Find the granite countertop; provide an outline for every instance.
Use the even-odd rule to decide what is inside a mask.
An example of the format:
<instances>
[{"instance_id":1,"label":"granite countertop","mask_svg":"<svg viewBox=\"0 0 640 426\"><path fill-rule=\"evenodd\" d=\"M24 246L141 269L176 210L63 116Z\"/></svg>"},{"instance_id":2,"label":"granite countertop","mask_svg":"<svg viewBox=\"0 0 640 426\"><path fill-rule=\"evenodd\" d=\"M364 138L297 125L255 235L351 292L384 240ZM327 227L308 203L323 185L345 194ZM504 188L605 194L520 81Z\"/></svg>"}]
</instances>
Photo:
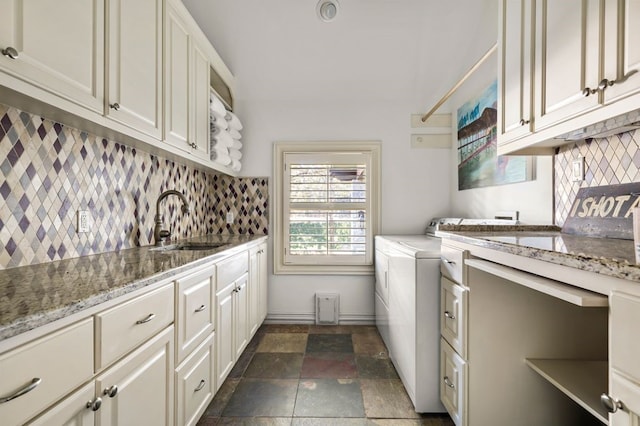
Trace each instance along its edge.
<instances>
[{"instance_id":1,"label":"granite countertop","mask_svg":"<svg viewBox=\"0 0 640 426\"><path fill-rule=\"evenodd\" d=\"M177 250L155 251L153 246L141 247L46 263L3 270L0 271L0 341L73 314L166 279L223 256L225 251L263 237L263 235L209 235L182 241L202 243L222 243L226 245L210 250L184 251Z\"/></svg>"},{"instance_id":2,"label":"granite countertop","mask_svg":"<svg viewBox=\"0 0 640 426\"><path fill-rule=\"evenodd\" d=\"M561 233L560 228L553 226L506 226L442 225L438 232L438 236L482 247L539 260L636 282L640 282L640 264L636 264L634 252L634 242L629 240L587 237Z\"/></svg>"}]
</instances>

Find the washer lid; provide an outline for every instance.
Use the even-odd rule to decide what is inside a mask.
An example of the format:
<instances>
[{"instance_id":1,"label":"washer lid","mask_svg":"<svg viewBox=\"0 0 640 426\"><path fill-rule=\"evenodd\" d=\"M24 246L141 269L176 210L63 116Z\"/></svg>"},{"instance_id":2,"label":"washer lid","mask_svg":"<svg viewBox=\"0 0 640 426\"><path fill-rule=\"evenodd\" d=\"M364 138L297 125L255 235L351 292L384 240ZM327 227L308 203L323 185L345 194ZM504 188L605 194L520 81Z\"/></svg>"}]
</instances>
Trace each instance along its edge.
<instances>
[{"instance_id":1,"label":"washer lid","mask_svg":"<svg viewBox=\"0 0 640 426\"><path fill-rule=\"evenodd\" d=\"M390 236L378 236L391 243L404 252L414 256L417 258L440 258L441 247L441 240L440 238L423 235L394 235Z\"/></svg>"}]
</instances>

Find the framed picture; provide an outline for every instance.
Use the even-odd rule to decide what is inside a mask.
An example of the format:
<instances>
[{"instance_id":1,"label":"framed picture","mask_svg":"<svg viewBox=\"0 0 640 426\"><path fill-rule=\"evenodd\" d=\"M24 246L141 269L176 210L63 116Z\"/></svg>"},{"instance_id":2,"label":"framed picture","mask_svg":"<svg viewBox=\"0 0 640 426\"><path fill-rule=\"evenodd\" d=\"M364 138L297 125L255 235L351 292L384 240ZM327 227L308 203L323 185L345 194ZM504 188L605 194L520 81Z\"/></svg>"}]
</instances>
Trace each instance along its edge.
<instances>
[{"instance_id":1,"label":"framed picture","mask_svg":"<svg viewBox=\"0 0 640 426\"><path fill-rule=\"evenodd\" d=\"M497 79L479 95L465 103L457 110L457 135L458 189L462 190L522 182L533 179L533 157L527 156L497 156Z\"/></svg>"}]
</instances>

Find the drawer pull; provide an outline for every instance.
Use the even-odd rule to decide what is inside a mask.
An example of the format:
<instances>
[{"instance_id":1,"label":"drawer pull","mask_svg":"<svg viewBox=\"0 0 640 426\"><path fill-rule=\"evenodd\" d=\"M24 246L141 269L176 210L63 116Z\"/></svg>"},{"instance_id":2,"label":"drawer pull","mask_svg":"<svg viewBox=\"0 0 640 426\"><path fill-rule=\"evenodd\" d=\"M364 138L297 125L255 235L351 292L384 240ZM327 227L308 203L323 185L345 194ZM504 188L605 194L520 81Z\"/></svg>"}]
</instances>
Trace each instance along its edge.
<instances>
[{"instance_id":1,"label":"drawer pull","mask_svg":"<svg viewBox=\"0 0 640 426\"><path fill-rule=\"evenodd\" d=\"M42 379L40 378L33 378L31 382L27 385L13 394L9 396L5 397L0 397L0 404L8 402L21 396L31 391L37 387L41 383Z\"/></svg>"},{"instance_id":2,"label":"drawer pull","mask_svg":"<svg viewBox=\"0 0 640 426\"><path fill-rule=\"evenodd\" d=\"M147 317L141 320L136 321L136 324L142 324L150 322L151 320L155 318L155 314L154 313L150 313Z\"/></svg>"},{"instance_id":3,"label":"drawer pull","mask_svg":"<svg viewBox=\"0 0 640 426\"><path fill-rule=\"evenodd\" d=\"M194 390L194 392L197 392L203 389L206 383L204 379L202 379L199 384Z\"/></svg>"},{"instance_id":4,"label":"drawer pull","mask_svg":"<svg viewBox=\"0 0 640 426\"><path fill-rule=\"evenodd\" d=\"M117 385L112 385L111 387L107 388L103 391L103 393L105 396L109 396L110 398L114 398L117 394L118 393L118 389Z\"/></svg>"},{"instance_id":5,"label":"drawer pull","mask_svg":"<svg viewBox=\"0 0 640 426\"><path fill-rule=\"evenodd\" d=\"M102 400L100 397L96 397L93 401L88 401L86 405L86 408L90 409L95 412L99 410L102 404Z\"/></svg>"},{"instance_id":6,"label":"drawer pull","mask_svg":"<svg viewBox=\"0 0 640 426\"><path fill-rule=\"evenodd\" d=\"M11 59L17 59L19 55L18 51L15 48L11 47L7 47L4 49L2 49L1 54Z\"/></svg>"},{"instance_id":7,"label":"drawer pull","mask_svg":"<svg viewBox=\"0 0 640 426\"><path fill-rule=\"evenodd\" d=\"M446 264L451 265L455 265L456 263L457 262L453 261L447 259L443 257L443 258L440 259Z\"/></svg>"},{"instance_id":8,"label":"drawer pull","mask_svg":"<svg viewBox=\"0 0 640 426\"><path fill-rule=\"evenodd\" d=\"M202 305L196 309L195 309L194 313L195 311L196 313L204 311L206 309L206 305L202 304L204 305Z\"/></svg>"},{"instance_id":9,"label":"drawer pull","mask_svg":"<svg viewBox=\"0 0 640 426\"><path fill-rule=\"evenodd\" d=\"M617 412L618 409L622 409L624 407L623 406L622 402L616 399L605 393L601 394L600 399L601 403L604 407L609 413L613 413Z\"/></svg>"},{"instance_id":10,"label":"drawer pull","mask_svg":"<svg viewBox=\"0 0 640 426\"><path fill-rule=\"evenodd\" d=\"M456 319L456 317L448 311L444 311L444 316L449 319Z\"/></svg>"},{"instance_id":11,"label":"drawer pull","mask_svg":"<svg viewBox=\"0 0 640 426\"><path fill-rule=\"evenodd\" d=\"M455 390L455 385L449 380L448 376L444 376L444 383L450 388Z\"/></svg>"}]
</instances>

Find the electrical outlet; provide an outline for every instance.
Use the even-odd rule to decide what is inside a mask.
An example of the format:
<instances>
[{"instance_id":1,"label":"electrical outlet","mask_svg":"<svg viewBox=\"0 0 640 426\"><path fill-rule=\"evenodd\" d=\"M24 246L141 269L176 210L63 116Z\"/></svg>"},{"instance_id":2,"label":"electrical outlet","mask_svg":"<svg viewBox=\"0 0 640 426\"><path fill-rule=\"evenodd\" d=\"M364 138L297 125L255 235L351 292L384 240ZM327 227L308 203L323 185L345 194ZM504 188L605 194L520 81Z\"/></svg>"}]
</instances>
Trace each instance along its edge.
<instances>
[{"instance_id":1,"label":"electrical outlet","mask_svg":"<svg viewBox=\"0 0 640 426\"><path fill-rule=\"evenodd\" d=\"M83 210L78 210L77 213L77 233L85 233L89 232L90 225L89 224L89 211Z\"/></svg>"},{"instance_id":2,"label":"electrical outlet","mask_svg":"<svg viewBox=\"0 0 640 426\"><path fill-rule=\"evenodd\" d=\"M234 216L233 212L227 212L226 217L226 223L229 224L233 224L234 220Z\"/></svg>"}]
</instances>

